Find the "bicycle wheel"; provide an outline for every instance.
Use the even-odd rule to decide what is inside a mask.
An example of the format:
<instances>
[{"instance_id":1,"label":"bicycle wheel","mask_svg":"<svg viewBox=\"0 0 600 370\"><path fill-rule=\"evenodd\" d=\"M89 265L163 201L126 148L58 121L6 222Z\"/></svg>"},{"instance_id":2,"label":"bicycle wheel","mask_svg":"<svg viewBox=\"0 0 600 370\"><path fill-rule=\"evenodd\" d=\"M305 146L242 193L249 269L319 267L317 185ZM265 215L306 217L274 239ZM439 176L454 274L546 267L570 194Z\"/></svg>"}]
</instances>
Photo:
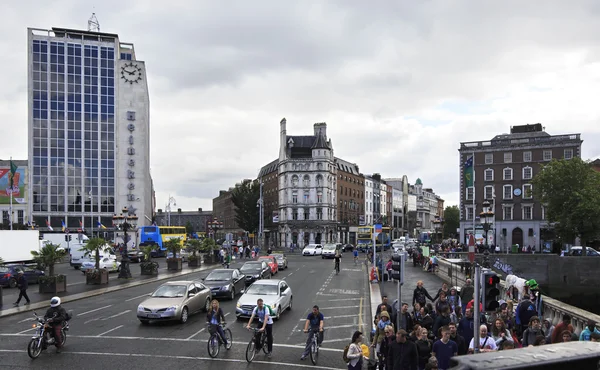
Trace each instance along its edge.
<instances>
[{"instance_id":1,"label":"bicycle wheel","mask_svg":"<svg viewBox=\"0 0 600 370\"><path fill-rule=\"evenodd\" d=\"M246 351L246 359L248 363L251 363L256 355L255 340L253 337L248 344Z\"/></svg>"},{"instance_id":2,"label":"bicycle wheel","mask_svg":"<svg viewBox=\"0 0 600 370\"><path fill-rule=\"evenodd\" d=\"M207 343L207 347L209 356L212 358L214 358L218 356L220 350L220 346L217 334L212 334L214 335L211 335Z\"/></svg>"},{"instance_id":3,"label":"bicycle wheel","mask_svg":"<svg viewBox=\"0 0 600 370\"><path fill-rule=\"evenodd\" d=\"M226 341L227 339L227 344L226 348L227 350L231 349L232 345L233 339L232 333L230 329L226 329L224 330Z\"/></svg>"},{"instance_id":4,"label":"bicycle wheel","mask_svg":"<svg viewBox=\"0 0 600 370\"><path fill-rule=\"evenodd\" d=\"M261 340L261 346L264 353L266 354L268 353L267 338L266 332L263 332L263 334Z\"/></svg>"},{"instance_id":5,"label":"bicycle wheel","mask_svg":"<svg viewBox=\"0 0 600 370\"><path fill-rule=\"evenodd\" d=\"M317 365L318 359L318 345L316 339L313 338L313 342L311 346L310 353L311 363L312 361L313 365Z\"/></svg>"}]
</instances>

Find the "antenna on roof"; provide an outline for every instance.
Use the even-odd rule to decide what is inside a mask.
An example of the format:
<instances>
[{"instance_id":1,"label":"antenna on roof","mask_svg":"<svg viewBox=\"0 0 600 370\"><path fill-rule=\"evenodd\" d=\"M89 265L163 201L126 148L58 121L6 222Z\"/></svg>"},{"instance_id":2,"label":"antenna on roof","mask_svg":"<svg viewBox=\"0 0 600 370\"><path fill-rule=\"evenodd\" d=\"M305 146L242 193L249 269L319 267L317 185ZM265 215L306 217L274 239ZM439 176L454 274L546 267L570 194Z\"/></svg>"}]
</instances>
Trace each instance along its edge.
<instances>
[{"instance_id":1,"label":"antenna on roof","mask_svg":"<svg viewBox=\"0 0 600 370\"><path fill-rule=\"evenodd\" d=\"M92 14L88 21L88 31L91 32L100 32L100 25L95 13L92 13Z\"/></svg>"}]
</instances>

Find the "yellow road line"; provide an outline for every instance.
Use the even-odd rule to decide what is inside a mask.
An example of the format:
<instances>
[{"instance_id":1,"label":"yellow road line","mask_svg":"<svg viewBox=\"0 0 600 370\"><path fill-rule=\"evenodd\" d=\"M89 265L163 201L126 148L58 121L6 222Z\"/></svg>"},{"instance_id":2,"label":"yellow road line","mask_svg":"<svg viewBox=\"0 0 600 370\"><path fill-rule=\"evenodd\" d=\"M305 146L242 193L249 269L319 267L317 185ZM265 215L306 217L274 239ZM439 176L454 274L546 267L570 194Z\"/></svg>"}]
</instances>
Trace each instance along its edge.
<instances>
[{"instance_id":1,"label":"yellow road line","mask_svg":"<svg viewBox=\"0 0 600 370\"><path fill-rule=\"evenodd\" d=\"M359 308L358 327L358 331L361 331L362 333L363 323L362 313L363 311L363 301L364 297L361 297L360 300Z\"/></svg>"}]
</instances>

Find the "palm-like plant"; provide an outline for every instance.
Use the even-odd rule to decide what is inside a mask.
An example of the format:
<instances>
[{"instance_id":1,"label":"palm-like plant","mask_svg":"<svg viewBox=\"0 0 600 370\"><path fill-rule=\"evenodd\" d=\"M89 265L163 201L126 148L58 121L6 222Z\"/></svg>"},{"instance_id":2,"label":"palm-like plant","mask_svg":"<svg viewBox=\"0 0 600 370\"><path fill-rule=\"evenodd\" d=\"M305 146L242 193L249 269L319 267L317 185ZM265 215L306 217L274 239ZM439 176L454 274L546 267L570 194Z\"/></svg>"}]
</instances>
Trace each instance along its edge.
<instances>
[{"instance_id":1,"label":"palm-like plant","mask_svg":"<svg viewBox=\"0 0 600 370\"><path fill-rule=\"evenodd\" d=\"M193 254L187 259L191 261L193 260L197 260L198 258L196 254L196 253L201 251L203 246L201 241L197 239L191 239L186 242L187 250Z\"/></svg>"},{"instance_id":2,"label":"palm-like plant","mask_svg":"<svg viewBox=\"0 0 600 370\"><path fill-rule=\"evenodd\" d=\"M54 276L54 268L55 264L61 260L65 256L66 252L59 244L47 243L41 247L39 251L31 251L34 260L41 266L45 269L47 267L49 271L49 277Z\"/></svg>"},{"instance_id":3,"label":"palm-like plant","mask_svg":"<svg viewBox=\"0 0 600 370\"><path fill-rule=\"evenodd\" d=\"M85 252L85 255L88 256L93 255L95 260L95 269L99 271L100 265L99 267L100 257L100 250L104 249L107 244L103 238L91 238L80 250Z\"/></svg>"},{"instance_id":4,"label":"palm-like plant","mask_svg":"<svg viewBox=\"0 0 600 370\"><path fill-rule=\"evenodd\" d=\"M172 255L171 259L177 259L177 253L179 253L180 252L182 248L181 243L181 239L179 238L172 238L164 242L165 247L168 251L172 253Z\"/></svg>"},{"instance_id":5,"label":"palm-like plant","mask_svg":"<svg viewBox=\"0 0 600 370\"><path fill-rule=\"evenodd\" d=\"M202 251L207 252L211 251L209 255L212 262L216 262L214 260L214 248L216 247L216 243L213 239L209 238L205 238L202 242Z\"/></svg>"}]
</instances>

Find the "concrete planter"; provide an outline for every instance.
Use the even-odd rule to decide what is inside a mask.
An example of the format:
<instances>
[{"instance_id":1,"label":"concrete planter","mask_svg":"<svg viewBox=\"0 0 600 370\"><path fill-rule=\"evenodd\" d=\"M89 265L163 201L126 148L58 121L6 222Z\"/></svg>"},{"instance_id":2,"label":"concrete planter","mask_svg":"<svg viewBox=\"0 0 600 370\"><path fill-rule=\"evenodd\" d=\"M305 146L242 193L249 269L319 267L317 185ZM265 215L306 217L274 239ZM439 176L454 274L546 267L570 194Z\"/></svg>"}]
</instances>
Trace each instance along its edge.
<instances>
[{"instance_id":1,"label":"concrete planter","mask_svg":"<svg viewBox=\"0 0 600 370\"><path fill-rule=\"evenodd\" d=\"M193 268L195 268L200 267L201 263L200 259L198 257L197 259L191 260L188 261L188 267Z\"/></svg>"},{"instance_id":2,"label":"concrete planter","mask_svg":"<svg viewBox=\"0 0 600 370\"><path fill-rule=\"evenodd\" d=\"M170 258L172 259L167 259L167 269L170 271L178 271L182 270L182 259L180 258Z\"/></svg>"},{"instance_id":3,"label":"concrete planter","mask_svg":"<svg viewBox=\"0 0 600 370\"><path fill-rule=\"evenodd\" d=\"M142 262L141 264L140 262L141 275L150 276L154 276L158 275L158 270L159 266L158 263L154 262Z\"/></svg>"},{"instance_id":4,"label":"concrete planter","mask_svg":"<svg viewBox=\"0 0 600 370\"><path fill-rule=\"evenodd\" d=\"M86 271L86 284L98 285L107 284L108 284L109 280L109 274L107 270L103 269L98 269L100 270L92 270Z\"/></svg>"},{"instance_id":5,"label":"concrete planter","mask_svg":"<svg viewBox=\"0 0 600 370\"><path fill-rule=\"evenodd\" d=\"M59 276L49 277L45 279L40 281L38 285L39 293L42 294L54 294L62 292L66 292L67 281L66 276L63 275Z\"/></svg>"}]
</instances>

